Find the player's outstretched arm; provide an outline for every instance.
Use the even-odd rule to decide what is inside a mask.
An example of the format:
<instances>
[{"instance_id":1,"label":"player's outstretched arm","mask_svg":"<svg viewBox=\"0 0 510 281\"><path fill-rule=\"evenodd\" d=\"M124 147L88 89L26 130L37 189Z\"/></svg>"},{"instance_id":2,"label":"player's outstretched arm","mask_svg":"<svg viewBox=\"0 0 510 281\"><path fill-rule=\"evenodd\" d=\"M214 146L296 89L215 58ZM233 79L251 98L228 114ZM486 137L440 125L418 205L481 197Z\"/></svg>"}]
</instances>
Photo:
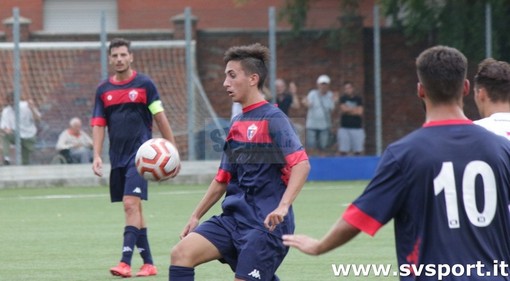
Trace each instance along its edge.
<instances>
[{"instance_id":1,"label":"player's outstretched arm","mask_svg":"<svg viewBox=\"0 0 510 281\"><path fill-rule=\"evenodd\" d=\"M284 245L296 248L304 253L311 255L321 255L346 243L356 236L361 231L340 218L332 228L320 241L307 236L298 234L292 235L283 235L283 241Z\"/></svg>"},{"instance_id":2,"label":"player's outstretched arm","mask_svg":"<svg viewBox=\"0 0 510 281\"><path fill-rule=\"evenodd\" d=\"M182 239L195 229L198 224L201 217L224 195L226 191L227 183L221 183L213 179L206 192L206 193L197 206L190 217L186 225L180 235L181 240Z\"/></svg>"}]
</instances>

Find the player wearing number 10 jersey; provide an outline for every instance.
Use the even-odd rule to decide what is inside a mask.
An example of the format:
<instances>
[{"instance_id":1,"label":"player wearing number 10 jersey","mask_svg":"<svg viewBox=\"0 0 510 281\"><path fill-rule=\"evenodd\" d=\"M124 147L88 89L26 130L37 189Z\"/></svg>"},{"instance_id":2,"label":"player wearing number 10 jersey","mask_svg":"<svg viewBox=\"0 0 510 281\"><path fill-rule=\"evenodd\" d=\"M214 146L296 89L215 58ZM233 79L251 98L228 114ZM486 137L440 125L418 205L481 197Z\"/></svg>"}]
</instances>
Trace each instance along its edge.
<instances>
[{"instance_id":1,"label":"player wearing number 10 jersey","mask_svg":"<svg viewBox=\"0 0 510 281\"><path fill-rule=\"evenodd\" d=\"M428 265L436 269L438 265L461 266L466 270L443 276L443 280L510 280L510 277L491 272L489 277L485 271L492 270L495 261L510 261L510 142L473 123L462 112L462 99L469 93L470 83L466 78L467 60L458 50L438 45L425 51L416 60L418 76L418 97L425 103L426 121L422 127L389 146L381 157L375 176L362 194L347 209L340 220L324 238L317 240L301 235L284 236L284 244L297 248L306 253L316 255L324 253L349 241L361 231L373 236L387 221L394 220L397 258L400 266L419 265ZM438 280L438 276L429 271L400 276L400 280ZM467 266L476 264L485 265L478 271Z\"/></svg>"}]
</instances>

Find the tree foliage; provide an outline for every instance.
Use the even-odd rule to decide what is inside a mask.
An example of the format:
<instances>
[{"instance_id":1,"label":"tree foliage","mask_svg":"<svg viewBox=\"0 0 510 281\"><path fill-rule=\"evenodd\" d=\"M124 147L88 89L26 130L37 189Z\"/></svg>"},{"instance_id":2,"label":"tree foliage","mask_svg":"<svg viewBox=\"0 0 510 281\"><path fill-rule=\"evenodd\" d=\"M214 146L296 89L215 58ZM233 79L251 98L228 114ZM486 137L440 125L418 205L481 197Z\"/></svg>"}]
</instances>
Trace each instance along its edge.
<instances>
[{"instance_id":1,"label":"tree foliage","mask_svg":"<svg viewBox=\"0 0 510 281\"><path fill-rule=\"evenodd\" d=\"M510 61L510 33L506 30L510 25L510 0L465 0L461 1L457 0L380 0L376 1L381 6L384 16L392 20L394 27L400 29L408 39L409 43L426 40L429 44L441 44L455 47L464 52L469 58L477 60L485 58L485 11L486 3L489 3L492 11L492 56L498 59ZM292 24L294 34L298 34L305 27L307 15L311 0L286 0L285 5L280 14L280 19L286 19ZM358 1L352 0L339 0L342 16L356 14L359 7Z\"/></svg>"},{"instance_id":2,"label":"tree foliage","mask_svg":"<svg viewBox=\"0 0 510 281\"><path fill-rule=\"evenodd\" d=\"M292 30L294 35L298 35L305 26L306 24L307 14L309 7L309 0L286 0L284 8L281 10L279 15L280 19L286 18L292 26Z\"/></svg>"},{"instance_id":3,"label":"tree foliage","mask_svg":"<svg viewBox=\"0 0 510 281\"><path fill-rule=\"evenodd\" d=\"M431 44L441 44L455 47L464 52L468 57L478 60L485 57L485 39L486 3L490 4L492 15L492 56L497 58L506 60L510 59L509 48L509 37L506 29L510 23L508 15L510 11L510 0L489 0L485 1L475 0L460 1L456 0L380 0L384 14L393 20L396 27L402 29L410 42L426 40Z\"/></svg>"}]
</instances>

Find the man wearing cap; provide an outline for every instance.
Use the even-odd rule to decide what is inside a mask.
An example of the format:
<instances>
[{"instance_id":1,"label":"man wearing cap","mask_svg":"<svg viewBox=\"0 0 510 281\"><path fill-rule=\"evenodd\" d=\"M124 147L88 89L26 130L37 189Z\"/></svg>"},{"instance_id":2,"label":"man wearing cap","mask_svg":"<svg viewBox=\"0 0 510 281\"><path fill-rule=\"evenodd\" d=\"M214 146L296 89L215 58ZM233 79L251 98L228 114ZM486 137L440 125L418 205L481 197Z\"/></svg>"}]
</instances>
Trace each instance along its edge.
<instances>
[{"instance_id":1,"label":"man wearing cap","mask_svg":"<svg viewBox=\"0 0 510 281\"><path fill-rule=\"evenodd\" d=\"M317 88L310 91L307 96L303 99L302 103L308 108L306 120L306 145L307 149L310 149L310 154L317 152L321 155L324 155L328 145L331 127L332 126L331 117L332 110L334 109L334 102L333 93L329 90L330 78L326 75L320 75L317 80Z\"/></svg>"}]
</instances>

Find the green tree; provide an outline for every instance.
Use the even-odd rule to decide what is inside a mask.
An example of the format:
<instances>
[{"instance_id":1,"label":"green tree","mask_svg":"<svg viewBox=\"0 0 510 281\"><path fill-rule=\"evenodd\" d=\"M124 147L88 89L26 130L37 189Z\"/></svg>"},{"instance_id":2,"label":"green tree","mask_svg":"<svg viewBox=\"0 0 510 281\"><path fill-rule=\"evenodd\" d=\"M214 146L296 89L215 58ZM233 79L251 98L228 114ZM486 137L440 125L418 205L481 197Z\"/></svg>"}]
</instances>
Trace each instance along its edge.
<instances>
[{"instance_id":1,"label":"green tree","mask_svg":"<svg viewBox=\"0 0 510 281\"><path fill-rule=\"evenodd\" d=\"M380 3L385 16L392 19L396 27L403 30L409 42L413 42L427 40L429 44L442 44L455 47L462 51L471 59L479 60L485 57L485 11L486 3L490 4L492 12L492 57L505 60L510 60L508 31L506 30L510 23L510 0L489 0L485 1L475 0L468 0L462 1L452 0L383 0Z\"/></svg>"},{"instance_id":2,"label":"green tree","mask_svg":"<svg viewBox=\"0 0 510 281\"><path fill-rule=\"evenodd\" d=\"M282 20L286 20L292 25L292 35L296 37L301 35L301 33L306 26L306 23L308 11L313 0L286 0L284 6L279 12L278 16L280 21ZM345 24L353 23L359 18L361 19L358 14L359 2L358 0L338 0L340 3L340 12L342 19L341 21ZM341 48L344 43L349 43L357 37L351 35L349 29L340 28L335 30L331 30L325 33L329 35L329 47L334 48ZM239 1L251 1L249 0L236 0Z\"/></svg>"},{"instance_id":3,"label":"green tree","mask_svg":"<svg viewBox=\"0 0 510 281\"><path fill-rule=\"evenodd\" d=\"M462 51L471 59L479 60L485 57L485 3L490 3L492 10L492 56L499 59L510 61L510 33L506 30L510 25L510 0L465 0L461 1L457 0L379 0L378 2L382 9L383 15L392 20L394 27L401 30L408 39L409 44L419 41L426 41L430 44L441 44L455 47ZM311 0L286 0L284 8L280 11L280 18L288 20L292 24L294 34L298 34L305 26L307 14ZM341 4L341 15L346 16L358 15L359 2L352 0L338 0Z\"/></svg>"}]
</instances>

